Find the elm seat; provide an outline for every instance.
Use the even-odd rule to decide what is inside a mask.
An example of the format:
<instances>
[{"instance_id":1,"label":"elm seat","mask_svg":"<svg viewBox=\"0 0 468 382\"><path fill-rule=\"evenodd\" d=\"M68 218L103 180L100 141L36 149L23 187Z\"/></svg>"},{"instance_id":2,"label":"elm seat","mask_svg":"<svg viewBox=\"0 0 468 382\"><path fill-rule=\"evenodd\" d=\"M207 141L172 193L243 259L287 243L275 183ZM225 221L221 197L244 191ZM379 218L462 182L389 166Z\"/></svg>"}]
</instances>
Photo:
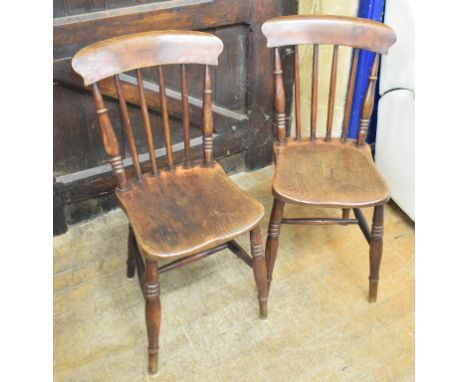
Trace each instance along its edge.
<instances>
[{"instance_id":1,"label":"elm seat","mask_svg":"<svg viewBox=\"0 0 468 382\"><path fill-rule=\"evenodd\" d=\"M220 165L215 162L214 167L207 168L199 165L189 168L178 166L171 172L162 172L156 177L146 176L141 184L135 183L130 191L116 191L117 197L131 224L140 247L148 256L157 259L169 259L185 257L227 242L256 226L264 215L264 207L252 197L240 189L225 173Z\"/></svg>"},{"instance_id":2,"label":"elm seat","mask_svg":"<svg viewBox=\"0 0 468 382\"><path fill-rule=\"evenodd\" d=\"M352 208L375 206L387 202L390 196L390 191L385 181L378 172L373 162L369 146L356 146L355 141L351 140L345 144L341 143L339 139L328 142L321 140L311 141L306 139L300 142L291 139L286 145L275 144L276 164L276 170L273 181L273 190L275 197L285 202L329 207Z\"/></svg>"}]
</instances>

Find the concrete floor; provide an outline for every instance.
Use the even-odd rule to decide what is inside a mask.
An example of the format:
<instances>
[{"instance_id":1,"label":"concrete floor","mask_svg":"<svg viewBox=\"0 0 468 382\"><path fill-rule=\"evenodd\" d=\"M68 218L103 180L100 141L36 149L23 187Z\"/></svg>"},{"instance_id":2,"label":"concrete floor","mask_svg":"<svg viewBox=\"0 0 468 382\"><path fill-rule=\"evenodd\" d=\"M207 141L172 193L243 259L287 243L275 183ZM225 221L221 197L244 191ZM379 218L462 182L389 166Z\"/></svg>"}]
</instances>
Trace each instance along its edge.
<instances>
[{"instance_id":1,"label":"concrete floor","mask_svg":"<svg viewBox=\"0 0 468 382\"><path fill-rule=\"evenodd\" d=\"M259 320L254 280L251 270L229 252L225 251L179 269L161 275L162 326L160 340L160 371L156 377L146 377L146 333L144 315L144 301L136 279L126 279L126 255L127 221L123 213L118 210L71 228L66 234L54 239L54 375L56 381L358 381L414 381L414 225L395 205L386 206L384 245L378 303L367 303L368 247L357 226L284 226L281 233L279 253L269 300L269 320ZM270 189L273 168L269 167L250 173L238 174L232 177L239 185L264 203L268 217L272 201ZM285 216L340 216L338 211L286 206ZM238 241L248 250L248 238L246 234ZM264 239L268 222L266 216L261 225ZM370 222L371 210L367 209L364 213Z\"/></svg>"}]
</instances>

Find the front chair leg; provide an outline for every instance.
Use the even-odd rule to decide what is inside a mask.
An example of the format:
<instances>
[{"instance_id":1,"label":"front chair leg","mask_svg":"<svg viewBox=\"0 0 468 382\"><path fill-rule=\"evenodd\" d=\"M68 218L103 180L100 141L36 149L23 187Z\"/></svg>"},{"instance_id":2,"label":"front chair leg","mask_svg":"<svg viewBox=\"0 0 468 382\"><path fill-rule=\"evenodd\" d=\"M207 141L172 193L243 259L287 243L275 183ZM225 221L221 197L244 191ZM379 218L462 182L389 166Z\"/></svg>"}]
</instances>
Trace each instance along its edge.
<instances>
[{"instance_id":1,"label":"front chair leg","mask_svg":"<svg viewBox=\"0 0 468 382\"><path fill-rule=\"evenodd\" d=\"M284 202L274 199L270 220L268 232L268 236L266 244L266 251L267 273L267 289L269 293L269 291L272 280L272 276L276 258L278 249L281 223L283 218L284 206Z\"/></svg>"},{"instance_id":2,"label":"front chair leg","mask_svg":"<svg viewBox=\"0 0 468 382\"><path fill-rule=\"evenodd\" d=\"M159 277L158 266L156 261L146 260L145 290L146 304L145 308L146 314L146 319L148 342L148 353L149 359L148 368L149 374L156 374L158 370L158 359L160 323L161 315Z\"/></svg>"},{"instance_id":3,"label":"front chair leg","mask_svg":"<svg viewBox=\"0 0 468 382\"><path fill-rule=\"evenodd\" d=\"M128 244L128 248L127 269L127 278L133 278L135 274L135 269L136 265L135 254L134 249L136 245L135 237L131 226L129 223Z\"/></svg>"},{"instance_id":4,"label":"front chair leg","mask_svg":"<svg viewBox=\"0 0 468 382\"><path fill-rule=\"evenodd\" d=\"M384 205L374 206L370 244L370 251L369 255L370 263L369 290L369 302L376 302L377 298L377 294L379 277L379 272L383 247L383 237L384 209Z\"/></svg>"},{"instance_id":5,"label":"front chair leg","mask_svg":"<svg viewBox=\"0 0 468 382\"><path fill-rule=\"evenodd\" d=\"M261 235L260 227L258 225L250 231L251 250L253 262L253 268L255 280L257 286L260 314L260 318L267 318L268 313L267 308L267 294L268 296L267 287L267 272L262 240Z\"/></svg>"}]
</instances>

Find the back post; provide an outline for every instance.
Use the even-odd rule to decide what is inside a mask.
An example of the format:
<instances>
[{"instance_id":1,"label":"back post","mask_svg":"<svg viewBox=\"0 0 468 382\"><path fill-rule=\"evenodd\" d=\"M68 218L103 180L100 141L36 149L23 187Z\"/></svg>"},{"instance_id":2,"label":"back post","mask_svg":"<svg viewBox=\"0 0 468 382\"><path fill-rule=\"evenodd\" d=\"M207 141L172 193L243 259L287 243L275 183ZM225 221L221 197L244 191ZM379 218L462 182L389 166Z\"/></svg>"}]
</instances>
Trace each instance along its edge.
<instances>
[{"instance_id":1,"label":"back post","mask_svg":"<svg viewBox=\"0 0 468 382\"><path fill-rule=\"evenodd\" d=\"M284 86L282 72L283 74L279 48L275 48L275 65L274 69L275 85L275 97L274 101L276 121L277 137L280 144L285 143L286 139L286 119L285 110L286 104Z\"/></svg>"},{"instance_id":2,"label":"back post","mask_svg":"<svg viewBox=\"0 0 468 382\"><path fill-rule=\"evenodd\" d=\"M332 66L331 69L330 80L329 95L327 116L326 135L325 141L330 142L332 138L333 119L336 89L337 70L338 58L338 53L339 49L338 45L334 45L333 50Z\"/></svg>"},{"instance_id":3,"label":"back post","mask_svg":"<svg viewBox=\"0 0 468 382\"><path fill-rule=\"evenodd\" d=\"M111 165L118 182L118 186L121 190L125 190L128 188L128 184L125 173L119 147L118 141L108 115L108 110L105 105L97 83L92 83L92 90L96 106L96 112L98 116L101 133L106 153L110 156L109 161Z\"/></svg>"},{"instance_id":4,"label":"back post","mask_svg":"<svg viewBox=\"0 0 468 382\"><path fill-rule=\"evenodd\" d=\"M368 84L366 92L361 111L361 115L359 133L358 138L357 145L360 146L364 145L367 135L368 128L374 105L374 99L378 68L380 55L376 54L369 78Z\"/></svg>"},{"instance_id":5,"label":"back post","mask_svg":"<svg viewBox=\"0 0 468 382\"><path fill-rule=\"evenodd\" d=\"M210 69L208 65L205 65L204 79L203 100L202 123L203 136L204 158L204 166L210 167L213 166L213 140L212 136L213 130L212 102L212 85Z\"/></svg>"},{"instance_id":6,"label":"back post","mask_svg":"<svg viewBox=\"0 0 468 382\"><path fill-rule=\"evenodd\" d=\"M346 143L348 135L350 118L351 114L352 104L354 93L356 78L357 67L359 54L359 50L355 48L353 50L351 71L349 76L348 83L346 99L346 103L344 115L342 131L341 136L341 143Z\"/></svg>"}]
</instances>

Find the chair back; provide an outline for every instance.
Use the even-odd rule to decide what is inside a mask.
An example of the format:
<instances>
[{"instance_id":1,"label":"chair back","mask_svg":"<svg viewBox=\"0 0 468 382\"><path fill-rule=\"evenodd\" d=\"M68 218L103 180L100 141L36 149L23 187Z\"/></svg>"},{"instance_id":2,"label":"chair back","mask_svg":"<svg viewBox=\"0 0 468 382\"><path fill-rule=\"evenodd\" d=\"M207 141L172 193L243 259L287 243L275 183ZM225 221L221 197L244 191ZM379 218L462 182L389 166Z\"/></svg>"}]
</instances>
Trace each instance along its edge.
<instances>
[{"instance_id":1,"label":"chair back","mask_svg":"<svg viewBox=\"0 0 468 382\"><path fill-rule=\"evenodd\" d=\"M204 64L203 106L202 113L203 166L213 166L213 140L212 91L210 65L217 65L219 56L223 49L223 44L220 39L207 33L190 31L157 31L127 35L98 42L81 49L72 59L72 68L83 77L85 85L92 87L99 123L104 145L106 151L120 190L127 190L129 185L123 164L118 141L98 84L100 80L113 77L119 104L124 131L130 149L137 182L143 181L142 168L136 146L132 124L130 120L124 92L125 87L119 75L129 71L136 71L136 79L145 135L151 164L151 175L157 176L161 170L158 167L155 154L153 131L150 121L147 104L148 91L145 87L141 70L150 67L158 67L158 89L164 139L167 162L169 172L175 168L172 148L170 124L163 65L180 65L182 118L184 149L184 167L191 167L193 163L190 149L189 110L186 64Z\"/></svg>"},{"instance_id":2,"label":"chair back","mask_svg":"<svg viewBox=\"0 0 468 382\"><path fill-rule=\"evenodd\" d=\"M295 45L294 61L295 103L295 119L296 139L301 140L300 102L299 45L308 44L313 45L310 133L310 139L315 141L317 133L317 114L318 92L319 44L333 45L325 141L331 141L335 100L339 46L353 47L352 61L347 90L344 118L342 126L341 142L346 143L355 84L358 59L360 49L371 51L376 53L371 70L361 113L359 133L357 144L364 145L374 102L374 97L380 54L386 54L396 40L396 36L393 30L385 24L362 18L339 16L327 16L297 15L273 18L265 22L262 27L262 32L267 37L268 47L275 48L275 62L274 66L275 86L275 122L278 142L282 144L286 142L286 132L285 97L282 73L282 66L279 48L285 46Z\"/></svg>"}]
</instances>

